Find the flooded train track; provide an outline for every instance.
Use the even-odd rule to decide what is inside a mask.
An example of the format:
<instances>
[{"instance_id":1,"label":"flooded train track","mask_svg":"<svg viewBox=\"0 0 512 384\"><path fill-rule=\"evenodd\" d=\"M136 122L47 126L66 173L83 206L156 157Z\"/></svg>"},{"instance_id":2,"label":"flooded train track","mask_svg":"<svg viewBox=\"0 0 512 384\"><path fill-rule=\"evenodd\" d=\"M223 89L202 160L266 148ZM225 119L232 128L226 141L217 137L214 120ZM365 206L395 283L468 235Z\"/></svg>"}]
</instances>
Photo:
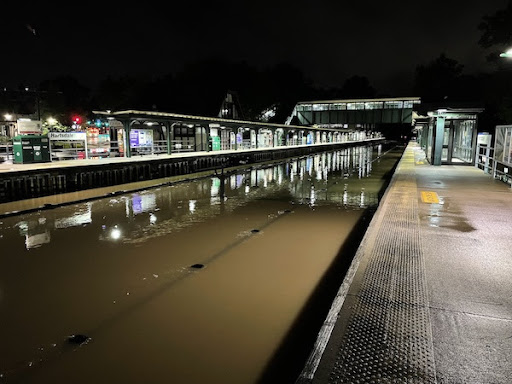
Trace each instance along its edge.
<instances>
[{"instance_id":1,"label":"flooded train track","mask_svg":"<svg viewBox=\"0 0 512 384\"><path fill-rule=\"evenodd\" d=\"M387 152L379 147L358 147L284 162L276 165L55 208L0 220L0 341L0 382L54 383L63 382L221 382L226 383L285 382L298 373L329 304L329 293L341 283L342 276L337 275L350 260L350 254L357 246L358 232L374 208L387 177L401 155L401 149Z\"/></svg>"}]
</instances>

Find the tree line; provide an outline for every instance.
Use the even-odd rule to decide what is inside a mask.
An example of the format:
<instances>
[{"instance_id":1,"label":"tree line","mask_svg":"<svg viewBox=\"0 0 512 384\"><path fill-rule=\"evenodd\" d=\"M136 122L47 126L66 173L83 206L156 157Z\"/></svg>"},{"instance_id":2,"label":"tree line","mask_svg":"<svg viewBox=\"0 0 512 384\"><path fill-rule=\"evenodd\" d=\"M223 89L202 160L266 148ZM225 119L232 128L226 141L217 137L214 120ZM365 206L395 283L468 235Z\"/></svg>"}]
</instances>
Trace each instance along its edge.
<instances>
[{"instance_id":1,"label":"tree line","mask_svg":"<svg viewBox=\"0 0 512 384\"><path fill-rule=\"evenodd\" d=\"M249 120L257 120L263 110L272 107L277 112L270 122L283 123L298 101L310 100L399 96L379 93L365 75L355 75L347 79L342 86L319 87L297 67L289 63L282 63L263 70L257 69L246 62L231 62L216 57L191 63L177 73L154 78L135 76L107 77L93 90L83 85L74 77L64 76L44 81L35 90L3 90L0 97L0 111L8 111L20 114L37 114L43 117L50 115L64 124L69 122L73 114L87 115L92 110L115 110L130 109L153 110L208 116L216 116L227 91L236 91L240 102L242 118ZM488 51L488 60L494 63L494 70L488 73L464 74L464 65L442 53L428 63L417 65L409 96L420 96L425 109L434 105L455 107L465 105L485 107L480 124L490 130L495 124L512 123L512 60L508 61L499 58L499 53L512 47L512 1L506 8L483 18L479 26L481 33L480 46Z\"/></svg>"}]
</instances>

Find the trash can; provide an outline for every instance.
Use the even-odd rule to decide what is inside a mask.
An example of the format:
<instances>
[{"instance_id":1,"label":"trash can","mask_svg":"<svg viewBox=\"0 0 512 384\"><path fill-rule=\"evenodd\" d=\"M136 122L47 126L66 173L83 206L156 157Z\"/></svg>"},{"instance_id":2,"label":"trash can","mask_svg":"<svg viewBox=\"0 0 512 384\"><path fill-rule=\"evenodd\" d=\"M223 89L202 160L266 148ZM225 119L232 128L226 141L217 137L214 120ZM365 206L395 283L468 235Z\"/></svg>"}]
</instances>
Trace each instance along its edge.
<instances>
[{"instance_id":1,"label":"trash can","mask_svg":"<svg viewBox=\"0 0 512 384\"><path fill-rule=\"evenodd\" d=\"M49 162L50 158L49 141L47 136L37 135L18 135L13 138L13 143L14 163L20 164L25 163L34 163Z\"/></svg>"}]
</instances>

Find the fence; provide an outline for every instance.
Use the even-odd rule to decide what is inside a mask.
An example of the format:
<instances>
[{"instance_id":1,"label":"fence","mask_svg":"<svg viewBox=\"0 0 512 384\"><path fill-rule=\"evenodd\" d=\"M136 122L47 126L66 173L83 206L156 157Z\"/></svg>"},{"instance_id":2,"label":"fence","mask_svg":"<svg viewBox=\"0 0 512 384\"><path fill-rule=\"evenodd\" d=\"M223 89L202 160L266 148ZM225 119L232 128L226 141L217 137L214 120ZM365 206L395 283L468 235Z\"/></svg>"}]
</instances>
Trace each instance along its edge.
<instances>
[{"instance_id":1,"label":"fence","mask_svg":"<svg viewBox=\"0 0 512 384\"><path fill-rule=\"evenodd\" d=\"M0 162L6 161L9 160L13 160L13 145L11 144L8 144L4 145L0 145Z\"/></svg>"},{"instance_id":2,"label":"fence","mask_svg":"<svg viewBox=\"0 0 512 384\"><path fill-rule=\"evenodd\" d=\"M511 185L512 187L512 176L510 173L509 164L502 162L494 158L494 152L495 152L493 147L477 145L475 161L475 167L476 167L484 171L484 173L491 175L494 178Z\"/></svg>"}]
</instances>

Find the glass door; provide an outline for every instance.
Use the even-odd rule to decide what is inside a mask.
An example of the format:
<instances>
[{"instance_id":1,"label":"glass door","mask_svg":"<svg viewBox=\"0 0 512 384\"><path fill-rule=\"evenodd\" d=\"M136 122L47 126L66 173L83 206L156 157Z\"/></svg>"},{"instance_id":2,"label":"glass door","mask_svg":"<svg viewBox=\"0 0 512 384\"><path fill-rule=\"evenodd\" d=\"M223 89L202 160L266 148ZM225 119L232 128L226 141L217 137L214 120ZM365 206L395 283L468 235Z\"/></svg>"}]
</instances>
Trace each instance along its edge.
<instances>
[{"instance_id":1,"label":"glass door","mask_svg":"<svg viewBox=\"0 0 512 384\"><path fill-rule=\"evenodd\" d=\"M451 163L453 154L453 138L454 134L453 123L452 121L446 120L444 130L443 141L442 154L441 161L447 163Z\"/></svg>"}]
</instances>

